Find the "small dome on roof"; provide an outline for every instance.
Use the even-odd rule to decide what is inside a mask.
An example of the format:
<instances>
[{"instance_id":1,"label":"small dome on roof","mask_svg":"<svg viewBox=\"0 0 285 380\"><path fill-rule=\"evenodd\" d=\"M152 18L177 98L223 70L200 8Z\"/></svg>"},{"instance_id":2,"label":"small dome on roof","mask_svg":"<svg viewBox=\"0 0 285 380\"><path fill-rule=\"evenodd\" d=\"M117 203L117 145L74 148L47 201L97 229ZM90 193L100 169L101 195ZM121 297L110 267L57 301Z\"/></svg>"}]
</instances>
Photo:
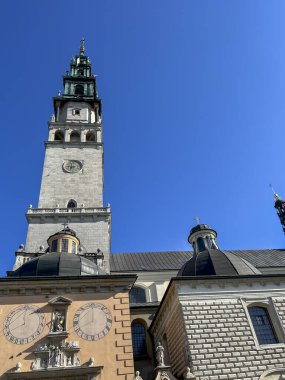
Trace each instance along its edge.
<instances>
[{"instance_id":1,"label":"small dome on roof","mask_svg":"<svg viewBox=\"0 0 285 380\"><path fill-rule=\"evenodd\" d=\"M232 253L221 251L218 247L216 240L217 232L209 226L205 224L198 224L191 229L188 239L189 243L191 243L193 247L194 253L192 258L182 266L178 273L178 276L228 276L251 275L262 274L252 264Z\"/></svg>"},{"instance_id":2,"label":"small dome on roof","mask_svg":"<svg viewBox=\"0 0 285 380\"><path fill-rule=\"evenodd\" d=\"M215 232L216 236L217 235L216 231L212 229L209 225L205 224L199 224L195 226L190 230L189 237L189 239L191 235L197 232L202 231L210 230Z\"/></svg>"},{"instance_id":3,"label":"small dome on roof","mask_svg":"<svg viewBox=\"0 0 285 380\"><path fill-rule=\"evenodd\" d=\"M67 225L64 229L58 232L57 232L49 237L49 239L54 236L57 235L70 235L76 237L76 235L75 231L71 229L70 229Z\"/></svg>"},{"instance_id":4,"label":"small dome on roof","mask_svg":"<svg viewBox=\"0 0 285 380\"><path fill-rule=\"evenodd\" d=\"M219 276L228 276L251 275L256 275L262 273L246 260L239 257L232 253L228 252L224 252L220 250L216 249L207 249L193 256L189 261L185 263L179 271L177 276L210 276L214 275Z\"/></svg>"},{"instance_id":5,"label":"small dome on roof","mask_svg":"<svg viewBox=\"0 0 285 380\"><path fill-rule=\"evenodd\" d=\"M104 271L97 265L92 261L79 255L63 253L53 252L55 253L48 253L44 255L29 261L24 264L16 270L6 273L10 277L22 277L53 276L73 276L96 275L106 275L106 272Z\"/></svg>"}]
</instances>

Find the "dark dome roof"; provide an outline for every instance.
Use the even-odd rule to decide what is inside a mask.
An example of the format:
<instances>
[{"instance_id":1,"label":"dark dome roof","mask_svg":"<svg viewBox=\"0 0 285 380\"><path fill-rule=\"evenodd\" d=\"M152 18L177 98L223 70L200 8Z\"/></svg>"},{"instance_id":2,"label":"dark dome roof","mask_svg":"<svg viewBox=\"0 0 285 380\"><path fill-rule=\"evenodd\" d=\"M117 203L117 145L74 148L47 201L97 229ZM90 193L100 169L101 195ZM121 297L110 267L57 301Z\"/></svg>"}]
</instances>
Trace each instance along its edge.
<instances>
[{"instance_id":1,"label":"dark dome roof","mask_svg":"<svg viewBox=\"0 0 285 380\"><path fill-rule=\"evenodd\" d=\"M179 271L177 276L209 276L214 275L221 276L225 275L226 276L251 275L261 274L260 271L247 261L239 257L232 253L228 252L223 252L219 250L215 249L209 249L198 253L198 254L193 256L189 261L185 263Z\"/></svg>"},{"instance_id":2,"label":"dark dome roof","mask_svg":"<svg viewBox=\"0 0 285 380\"><path fill-rule=\"evenodd\" d=\"M203 224L199 224L195 226L190 230L190 232L189 236L195 233L196 232L206 230L211 230L215 232L216 234L216 231L212 229L209 225Z\"/></svg>"},{"instance_id":3,"label":"dark dome roof","mask_svg":"<svg viewBox=\"0 0 285 380\"><path fill-rule=\"evenodd\" d=\"M61 253L48 253L25 263L20 267L16 270L6 274L10 277L20 277L53 276L70 276L93 275L105 275L106 273L93 262L90 260L78 255L73 254Z\"/></svg>"},{"instance_id":4,"label":"dark dome roof","mask_svg":"<svg viewBox=\"0 0 285 380\"><path fill-rule=\"evenodd\" d=\"M76 235L75 231L71 229L68 226L62 230L58 232L57 232L49 237L49 239L54 236L57 235L61 234L66 235L70 235L76 237Z\"/></svg>"}]
</instances>

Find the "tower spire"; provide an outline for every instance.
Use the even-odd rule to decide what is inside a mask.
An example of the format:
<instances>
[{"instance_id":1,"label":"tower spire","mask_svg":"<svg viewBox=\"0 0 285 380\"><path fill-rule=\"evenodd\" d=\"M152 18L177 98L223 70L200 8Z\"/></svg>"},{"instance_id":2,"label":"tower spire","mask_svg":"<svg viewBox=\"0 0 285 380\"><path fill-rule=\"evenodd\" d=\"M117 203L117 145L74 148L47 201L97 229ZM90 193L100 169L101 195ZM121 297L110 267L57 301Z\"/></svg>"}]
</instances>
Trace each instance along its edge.
<instances>
[{"instance_id":1,"label":"tower spire","mask_svg":"<svg viewBox=\"0 0 285 380\"><path fill-rule=\"evenodd\" d=\"M274 190L271 184L270 186L273 192L274 202L274 207L276 208L277 212L284 234L285 234L285 202Z\"/></svg>"},{"instance_id":2,"label":"tower spire","mask_svg":"<svg viewBox=\"0 0 285 380\"><path fill-rule=\"evenodd\" d=\"M271 189L273 193L273 196L275 201L279 199L281 199L277 193L275 191L271 183L269 186Z\"/></svg>"},{"instance_id":3,"label":"tower spire","mask_svg":"<svg viewBox=\"0 0 285 380\"><path fill-rule=\"evenodd\" d=\"M81 40L80 51L80 55L85 55L85 39L83 36Z\"/></svg>"}]
</instances>

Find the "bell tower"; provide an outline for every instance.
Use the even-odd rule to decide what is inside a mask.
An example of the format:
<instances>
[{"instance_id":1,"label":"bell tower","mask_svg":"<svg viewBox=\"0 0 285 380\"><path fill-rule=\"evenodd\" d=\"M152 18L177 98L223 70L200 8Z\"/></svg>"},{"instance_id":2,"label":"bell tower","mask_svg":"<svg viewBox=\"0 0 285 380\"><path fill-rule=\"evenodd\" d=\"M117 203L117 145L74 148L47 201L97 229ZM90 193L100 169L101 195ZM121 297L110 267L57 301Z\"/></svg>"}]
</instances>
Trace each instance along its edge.
<instances>
[{"instance_id":1,"label":"bell tower","mask_svg":"<svg viewBox=\"0 0 285 380\"><path fill-rule=\"evenodd\" d=\"M63 77L64 92L59 91L53 99L54 113L48 123L48 139L45 143L45 157L41 185L38 208L30 206L27 212L28 229L26 246L19 249L14 269L18 267L31 258L44 252L48 249L47 239L61 229L63 224L67 223L76 233L80 240L79 254L97 257L100 251L101 263L109 272L110 239L110 227L111 219L110 206L103 207L103 187L104 183L103 172L102 110L101 100L98 95L95 76L92 72L89 58L85 53L85 42L82 38L79 53L71 59L70 68Z\"/></svg>"}]
</instances>

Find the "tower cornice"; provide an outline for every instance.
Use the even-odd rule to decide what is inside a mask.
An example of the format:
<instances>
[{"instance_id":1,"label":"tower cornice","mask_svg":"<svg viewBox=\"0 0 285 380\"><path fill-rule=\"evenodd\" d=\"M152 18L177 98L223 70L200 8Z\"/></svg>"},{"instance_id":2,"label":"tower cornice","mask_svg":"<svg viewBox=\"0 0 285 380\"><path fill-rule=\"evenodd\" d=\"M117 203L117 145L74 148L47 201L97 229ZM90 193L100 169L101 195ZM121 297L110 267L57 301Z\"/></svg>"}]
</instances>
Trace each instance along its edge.
<instances>
[{"instance_id":1,"label":"tower cornice","mask_svg":"<svg viewBox=\"0 0 285 380\"><path fill-rule=\"evenodd\" d=\"M102 122L89 123L87 122L71 122L49 121L48 124L48 128L51 129L61 129L59 128L66 129L70 129L68 128L77 129L75 128L81 129L79 128L90 129L101 130L102 126Z\"/></svg>"},{"instance_id":2,"label":"tower cornice","mask_svg":"<svg viewBox=\"0 0 285 380\"><path fill-rule=\"evenodd\" d=\"M87 142L79 142L61 141L45 141L44 143L46 147L52 146L56 146L64 148L71 147L87 148L90 147L96 148L103 147L103 143L101 142L95 142L91 141Z\"/></svg>"}]
</instances>

